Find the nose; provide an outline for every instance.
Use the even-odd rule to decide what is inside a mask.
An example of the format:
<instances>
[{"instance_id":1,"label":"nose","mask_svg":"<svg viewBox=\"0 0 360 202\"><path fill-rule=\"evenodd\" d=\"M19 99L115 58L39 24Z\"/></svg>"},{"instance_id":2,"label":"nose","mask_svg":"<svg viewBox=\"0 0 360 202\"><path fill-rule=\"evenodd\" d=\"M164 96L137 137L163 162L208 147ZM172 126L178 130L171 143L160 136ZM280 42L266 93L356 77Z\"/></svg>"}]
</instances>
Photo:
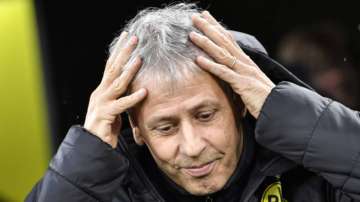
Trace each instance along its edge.
<instances>
[{"instance_id":1,"label":"nose","mask_svg":"<svg viewBox=\"0 0 360 202\"><path fill-rule=\"evenodd\" d=\"M200 130L190 122L183 122L181 126L181 131L182 139L180 147L180 152L189 157L193 157L194 158L200 156L201 153L205 150L206 146L206 142L203 138Z\"/></svg>"}]
</instances>

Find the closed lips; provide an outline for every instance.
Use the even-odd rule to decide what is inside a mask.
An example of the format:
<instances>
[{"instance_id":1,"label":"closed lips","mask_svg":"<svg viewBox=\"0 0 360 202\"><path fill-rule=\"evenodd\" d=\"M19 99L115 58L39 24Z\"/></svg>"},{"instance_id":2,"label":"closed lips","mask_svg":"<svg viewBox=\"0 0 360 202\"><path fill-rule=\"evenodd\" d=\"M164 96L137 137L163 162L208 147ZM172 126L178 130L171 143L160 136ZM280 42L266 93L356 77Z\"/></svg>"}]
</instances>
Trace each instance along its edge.
<instances>
[{"instance_id":1,"label":"closed lips","mask_svg":"<svg viewBox=\"0 0 360 202\"><path fill-rule=\"evenodd\" d=\"M202 177L207 175L210 174L213 169L216 162L217 161L213 161L206 164L204 164L200 166L194 166L186 168L183 168L185 172L189 175L193 177Z\"/></svg>"}]
</instances>

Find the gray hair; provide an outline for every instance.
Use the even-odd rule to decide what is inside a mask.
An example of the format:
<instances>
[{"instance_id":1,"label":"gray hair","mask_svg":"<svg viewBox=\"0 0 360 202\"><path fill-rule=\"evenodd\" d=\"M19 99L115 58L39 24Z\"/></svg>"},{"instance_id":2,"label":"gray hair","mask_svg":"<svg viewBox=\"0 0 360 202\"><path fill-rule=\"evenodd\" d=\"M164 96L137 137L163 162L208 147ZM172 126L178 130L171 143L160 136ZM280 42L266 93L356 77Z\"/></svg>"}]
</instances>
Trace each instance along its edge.
<instances>
[{"instance_id":1,"label":"gray hair","mask_svg":"<svg viewBox=\"0 0 360 202\"><path fill-rule=\"evenodd\" d=\"M129 60L129 64L139 55L142 59L142 66L132 82L135 83L138 81L147 81L150 79L155 82L170 84L168 87L173 88L178 81L185 81L187 73L200 73L205 72L195 64L195 58L198 54L209 58L208 55L195 45L189 39L189 33L193 31L201 33L198 29L193 26L191 15L200 13L201 10L194 4L178 3L180 4L171 5L164 8L148 8L139 12L132 20L131 19L123 29L128 32L127 39L121 44L117 44L119 37L114 39L110 46L110 55L115 49L120 49L124 46L131 36L138 36L138 43ZM216 79L231 103L237 110L242 110L243 106L239 106L239 99L228 84L221 80L214 77ZM234 116L239 116L236 112Z\"/></svg>"},{"instance_id":2,"label":"gray hair","mask_svg":"<svg viewBox=\"0 0 360 202\"><path fill-rule=\"evenodd\" d=\"M183 80L185 72L197 73L202 70L194 64L195 57L200 54L207 55L191 42L188 36L191 31L200 32L193 25L191 18L192 15L200 12L200 9L194 4L180 3L163 8L148 8L139 12L133 19L128 22L124 29L128 34L128 39L134 35L138 37L138 43L130 58L129 62L133 61L137 55L142 58L142 66L133 81L133 83L139 80L144 81L149 80L162 82L167 81L173 84L174 82ZM110 44L110 54L114 51L119 38L117 38ZM120 50L126 43L120 44Z\"/></svg>"}]
</instances>

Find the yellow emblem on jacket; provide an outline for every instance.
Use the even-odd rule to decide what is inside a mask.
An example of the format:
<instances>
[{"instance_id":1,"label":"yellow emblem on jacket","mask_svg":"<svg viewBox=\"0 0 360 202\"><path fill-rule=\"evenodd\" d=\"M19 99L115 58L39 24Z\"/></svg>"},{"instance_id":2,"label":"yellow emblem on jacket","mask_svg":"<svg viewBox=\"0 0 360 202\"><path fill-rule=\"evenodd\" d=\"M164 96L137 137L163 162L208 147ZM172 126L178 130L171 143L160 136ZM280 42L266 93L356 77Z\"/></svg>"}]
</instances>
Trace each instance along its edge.
<instances>
[{"instance_id":1,"label":"yellow emblem on jacket","mask_svg":"<svg viewBox=\"0 0 360 202\"><path fill-rule=\"evenodd\" d=\"M278 181L269 185L265 190L262 196L261 202L288 202L283 198L282 193L282 189L280 181Z\"/></svg>"}]
</instances>

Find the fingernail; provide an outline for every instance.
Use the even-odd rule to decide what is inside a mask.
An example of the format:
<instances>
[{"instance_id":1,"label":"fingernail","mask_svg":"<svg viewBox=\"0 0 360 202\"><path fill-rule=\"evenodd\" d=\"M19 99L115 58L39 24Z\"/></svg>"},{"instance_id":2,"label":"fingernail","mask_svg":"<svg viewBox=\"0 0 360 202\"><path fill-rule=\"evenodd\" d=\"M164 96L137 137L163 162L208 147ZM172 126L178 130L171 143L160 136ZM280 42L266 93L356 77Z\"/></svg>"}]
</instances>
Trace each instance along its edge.
<instances>
[{"instance_id":1,"label":"fingernail","mask_svg":"<svg viewBox=\"0 0 360 202\"><path fill-rule=\"evenodd\" d=\"M131 36L130 41L131 44L135 44L137 41L137 37L135 36Z\"/></svg>"},{"instance_id":2,"label":"fingernail","mask_svg":"<svg viewBox=\"0 0 360 202\"><path fill-rule=\"evenodd\" d=\"M199 38L200 36L201 35L195 32L196 31L191 31L190 34L189 34L191 38Z\"/></svg>"},{"instance_id":3,"label":"fingernail","mask_svg":"<svg viewBox=\"0 0 360 202\"><path fill-rule=\"evenodd\" d=\"M201 13L204 15L210 15L209 11L206 10Z\"/></svg>"},{"instance_id":4,"label":"fingernail","mask_svg":"<svg viewBox=\"0 0 360 202\"><path fill-rule=\"evenodd\" d=\"M137 59L136 59L138 63L140 66L141 68L142 64L142 58L138 56L137 55Z\"/></svg>"},{"instance_id":5,"label":"fingernail","mask_svg":"<svg viewBox=\"0 0 360 202\"><path fill-rule=\"evenodd\" d=\"M126 31L122 31L120 35L120 39L121 38L127 34L127 32Z\"/></svg>"},{"instance_id":6,"label":"fingernail","mask_svg":"<svg viewBox=\"0 0 360 202\"><path fill-rule=\"evenodd\" d=\"M146 89L145 88L141 88L138 92L140 96L141 95L142 96L146 94Z\"/></svg>"},{"instance_id":7,"label":"fingernail","mask_svg":"<svg viewBox=\"0 0 360 202\"><path fill-rule=\"evenodd\" d=\"M199 17L200 17L200 13L195 13L191 16L192 18L193 19Z\"/></svg>"},{"instance_id":8,"label":"fingernail","mask_svg":"<svg viewBox=\"0 0 360 202\"><path fill-rule=\"evenodd\" d=\"M201 62L204 62L206 60L204 56L199 55L199 57L198 55L196 59Z\"/></svg>"}]
</instances>

